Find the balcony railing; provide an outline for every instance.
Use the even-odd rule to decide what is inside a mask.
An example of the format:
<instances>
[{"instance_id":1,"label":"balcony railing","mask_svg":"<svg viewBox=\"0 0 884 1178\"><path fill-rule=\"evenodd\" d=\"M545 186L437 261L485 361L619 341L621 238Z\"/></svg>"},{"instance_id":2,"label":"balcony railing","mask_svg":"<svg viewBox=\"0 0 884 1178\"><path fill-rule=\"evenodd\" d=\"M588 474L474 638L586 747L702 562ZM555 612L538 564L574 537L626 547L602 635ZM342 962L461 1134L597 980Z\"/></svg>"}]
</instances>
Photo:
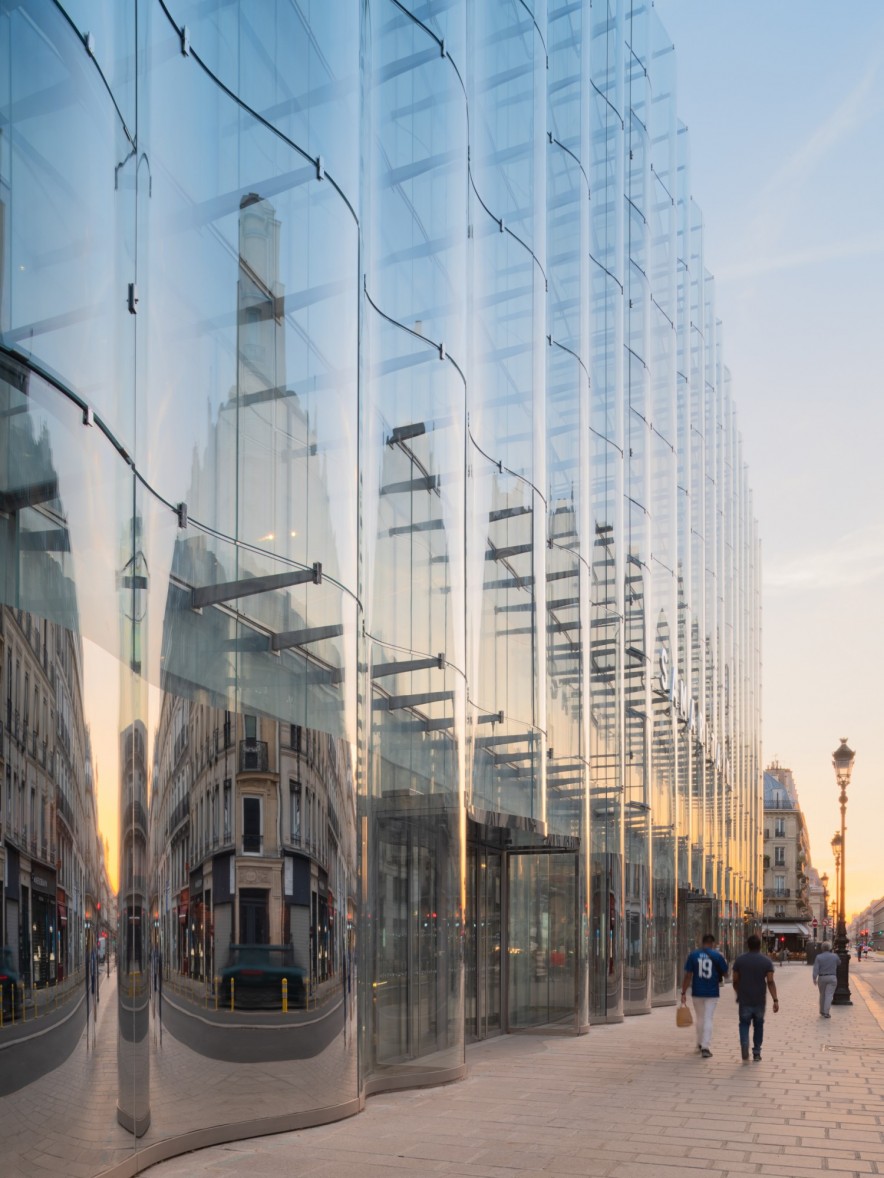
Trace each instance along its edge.
<instances>
[{"instance_id":1,"label":"balcony railing","mask_svg":"<svg viewBox=\"0 0 884 1178\"><path fill-rule=\"evenodd\" d=\"M266 772L268 767L268 742L253 740L241 740L239 748L239 772Z\"/></svg>"},{"instance_id":2,"label":"balcony railing","mask_svg":"<svg viewBox=\"0 0 884 1178\"><path fill-rule=\"evenodd\" d=\"M147 890L147 878L142 874L132 874L127 876L124 888L122 890L124 894L129 893L137 895L145 895Z\"/></svg>"},{"instance_id":3,"label":"balcony railing","mask_svg":"<svg viewBox=\"0 0 884 1178\"><path fill-rule=\"evenodd\" d=\"M764 889L764 899L788 899L791 895L791 889L787 888L781 890L775 889Z\"/></svg>"},{"instance_id":4,"label":"balcony railing","mask_svg":"<svg viewBox=\"0 0 884 1178\"><path fill-rule=\"evenodd\" d=\"M128 830L134 827L146 831L148 824L146 811L141 801L135 800L128 804L125 810L123 826L124 830Z\"/></svg>"},{"instance_id":5,"label":"balcony railing","mask_svg":"<svg viewBox=\"0 0 884 1178\"><path fill-rule=\"evenodd\" d=\"M170 818L167 832L170 836L185 819L189 818L189 799L183 799L175 807Z\"/></svg>"}]
</instances>

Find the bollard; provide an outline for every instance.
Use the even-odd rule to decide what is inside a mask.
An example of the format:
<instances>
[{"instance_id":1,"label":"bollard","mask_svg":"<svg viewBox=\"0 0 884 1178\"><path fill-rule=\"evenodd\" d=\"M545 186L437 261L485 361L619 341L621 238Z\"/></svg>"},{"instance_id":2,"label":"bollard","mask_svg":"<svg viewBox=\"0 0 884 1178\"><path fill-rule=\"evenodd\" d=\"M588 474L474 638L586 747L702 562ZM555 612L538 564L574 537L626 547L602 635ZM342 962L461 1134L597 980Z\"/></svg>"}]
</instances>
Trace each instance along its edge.
<instances>
[{"instance_id":1,"label":"bollard","mask_svg":"<svg viewBox=\"0 0 884 1178\"><path fill-rule=\"evenodd\" d=\"M3 1007L4 989L3 985L0 985L0 1030L3 1026ZM14 1008L14 989L13 992L13 999L12 1003Z\"/></svg>"},{"instance_id":2,"label":"bollard","mask_svg":"<svg viewBox=\"0 0 884 1178\"><path fill-rule=\"evenodd\" d=\"M232 977L230 980L230 1008L232 1014L234 1010L235 980Z\"/></svg>"},{"instance_id":3,"label":"bollard","mask_svg":"<svg viewBox=\"0 0 884 1178\"><path fill-rule=\"evenodd\" d=\"M288 980L284 977L282 980L282 1013L288 1013Z\"/></svg>"},{"instance_id":4,"label":"bollard","mask_svg":"<svg viewBox=\"0 0 884 1178\"><path fill-rule=\"evenodd\" d=\"M215 986L215 1010L217 1011L219 1007L219 1003L220 977L216 976L214 980Z\"/></svg>"}]
</instances>

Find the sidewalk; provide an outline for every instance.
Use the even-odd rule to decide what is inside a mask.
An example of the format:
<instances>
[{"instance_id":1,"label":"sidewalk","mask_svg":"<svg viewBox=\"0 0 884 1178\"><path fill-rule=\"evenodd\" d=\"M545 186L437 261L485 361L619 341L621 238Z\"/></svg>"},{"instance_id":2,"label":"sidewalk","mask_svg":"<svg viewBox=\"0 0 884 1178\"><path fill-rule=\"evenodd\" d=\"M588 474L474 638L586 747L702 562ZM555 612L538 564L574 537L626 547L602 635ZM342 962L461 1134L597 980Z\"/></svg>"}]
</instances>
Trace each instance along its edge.
<instances>
[{"instance_id":1,"label":"sidewalk","mask_svg":"<svg viewBox=\"0 0 884 1178\"><path fill-rule=\"evenodd\" d=\"M853 1006L833 1008L831 1020L819 1019L810 968L800 963L776 969L782 1009L776 1017L768 1007L763 1063L743 1063L739 1055L736 1008L728 988L717 1009L712 1059L697 1056L693 1030L677 1030L671 1006L614 1026L595 1027L582 1038L508 1036L468 1048L469 1078L446 1087L373 1096L359 1116L333 1125L211 1148L160 1164L146 1171L151 1178L250 1176L346 1178L393 1174L407 1178L436 1174L499 1178L526 1176L604 1175L608 1178L680 1178L692 1172L720 1178L753 1174L787 1178L815 1178L830 1171L842 1175L884 1174L884 1005L864 979L884 964L872 962L851 973Z\"/></svg>"}]
</instances>

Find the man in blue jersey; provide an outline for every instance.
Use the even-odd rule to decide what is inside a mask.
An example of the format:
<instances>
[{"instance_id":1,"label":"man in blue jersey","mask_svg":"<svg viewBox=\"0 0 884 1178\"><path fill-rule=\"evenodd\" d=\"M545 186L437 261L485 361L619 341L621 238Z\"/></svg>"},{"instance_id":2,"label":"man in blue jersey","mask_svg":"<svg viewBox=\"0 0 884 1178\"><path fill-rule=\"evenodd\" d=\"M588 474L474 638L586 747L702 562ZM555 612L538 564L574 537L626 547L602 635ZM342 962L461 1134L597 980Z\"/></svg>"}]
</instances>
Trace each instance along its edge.
<instances>
[{"instance_id":1,"label":"man in blue jersey","mask_svg":"<svg viewBox=\"0 0 884 1178\"><path fill-rule=\"evenodd\" d=\"M694 1011L698 1050L704 1058L712 1057L711 1042L714 1015L720 992L720 982L728 974L728 965L722 954L715 949L716 939L712 932L703 935L701 947L690 954L685 964L681 990L681 1002L686 1005L688 984L690 984Z\"/></svg>"}]
</instances>

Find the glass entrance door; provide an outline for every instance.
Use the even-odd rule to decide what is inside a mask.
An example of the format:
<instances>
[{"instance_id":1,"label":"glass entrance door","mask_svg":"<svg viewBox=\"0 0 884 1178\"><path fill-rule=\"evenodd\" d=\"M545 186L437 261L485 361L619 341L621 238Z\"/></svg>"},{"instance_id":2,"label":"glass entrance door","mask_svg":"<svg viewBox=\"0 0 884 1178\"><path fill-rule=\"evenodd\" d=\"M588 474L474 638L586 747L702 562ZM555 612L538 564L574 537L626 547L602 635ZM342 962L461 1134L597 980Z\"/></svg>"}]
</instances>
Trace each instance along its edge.
<instances>
[{"instance_id":1,"label":"glass entrance door","mask_svg":"<svg viewBox=\"0 0 884 1178\"><path fill-rule=\"evenodd\" d=\"M501 940L502 922L502 877L501 854L494 851L484 851L479 858L479 890L481 898L481 907L478 935L479 1034L482 1039L501 1032L501 988L502 968L501 964L502 944Z\"/></svg>"},{"instance_id":2,"label":"glass entrance door","mask_svg":"<svg viewBox=\"0 0 884 1178\"><path fill-rule=\"evenodd\" d=\"M270 939L269 934L269 892L263 889L241 888L240 893L240 927L239 938L241 944L268 944Z\"/></svg>"},{"instance_id":3,"label":"glass entrance door","mask_svg":"<svg viewBox=\"0 0 884 1178\"><path fill-rule=\"evenodd\" d=\"M514 1029L576 1021L576 908L577 862L575 853L516 853L508 855L507 900L508 1027Z\"/></svg>"},{"instance_id":4,"label":"glass entrance door","mask_svg":"<svg viewBox=\"0 0 884 1178\"><path fill-rule=\"evenodd\" d=\"M501 852L472 843L469 848L467 903L469 941L467 949L466 982L466 1036L468 1041L486 1038L500 1033L502 1025L502 858Z\"/></svg>"}]
</instances>

